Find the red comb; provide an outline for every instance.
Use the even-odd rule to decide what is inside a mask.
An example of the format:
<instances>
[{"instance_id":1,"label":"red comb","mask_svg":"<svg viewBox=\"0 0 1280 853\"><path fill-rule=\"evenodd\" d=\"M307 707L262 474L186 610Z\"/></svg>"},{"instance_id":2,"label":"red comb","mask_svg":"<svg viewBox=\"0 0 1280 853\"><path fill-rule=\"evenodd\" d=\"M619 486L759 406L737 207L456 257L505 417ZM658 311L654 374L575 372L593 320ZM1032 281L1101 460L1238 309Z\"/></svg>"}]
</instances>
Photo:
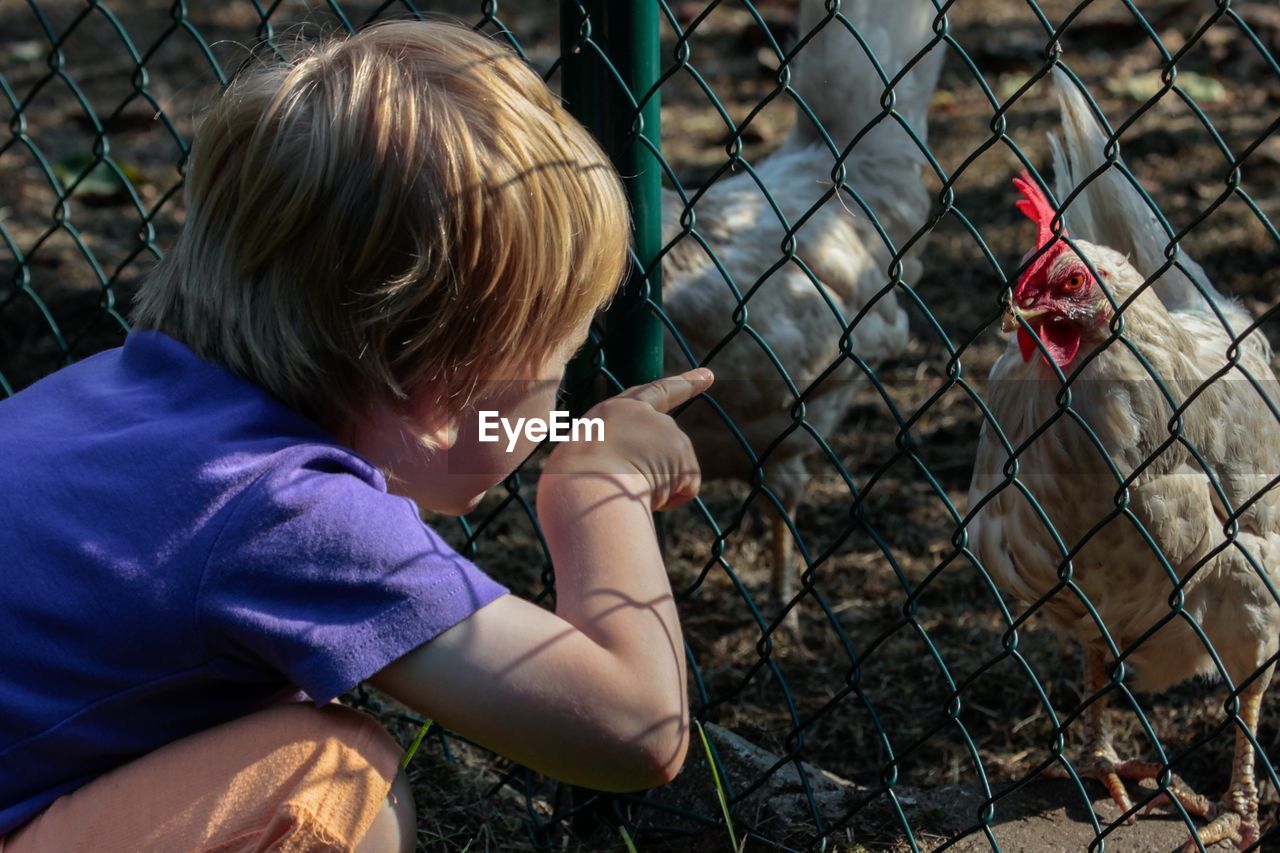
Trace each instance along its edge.
<instances>
[{"instance_id":1,"label":"red comb","mask_svg":"<svg viewBox=\"0 0 1280 853\"><path fill-rule=\"evenodd\" d=\"M1041 280L1042 273L1059 254L1067 249L1066 242L1056 237L1051 227L1056 211L1027 171L1023 171L1013 182L1023 197L1016 202L1017 209L1038 225L1037 251L1056 239L1057 243L1045 251L1024 271L1015 289L1015 298L1019 297ZM1064 238L1068 232L1063 224L1061 234Z\"/></svg>"},{"instance_id":2,"label":"red comb","mask_svg":"<svg viewBox=\"0 0 1280 853\"><path fill-rule=\"evenodd\" d=\"M1016 204L1017 208L1026 216L1038 225L1038 234L1037 249L1055 238L1050 224L1057 213L1028 172L1024 170L1013 182L1023 196ZM1064 224L1061 232L1064 237L1068 234Z\"/></svg>"}]
</instances>

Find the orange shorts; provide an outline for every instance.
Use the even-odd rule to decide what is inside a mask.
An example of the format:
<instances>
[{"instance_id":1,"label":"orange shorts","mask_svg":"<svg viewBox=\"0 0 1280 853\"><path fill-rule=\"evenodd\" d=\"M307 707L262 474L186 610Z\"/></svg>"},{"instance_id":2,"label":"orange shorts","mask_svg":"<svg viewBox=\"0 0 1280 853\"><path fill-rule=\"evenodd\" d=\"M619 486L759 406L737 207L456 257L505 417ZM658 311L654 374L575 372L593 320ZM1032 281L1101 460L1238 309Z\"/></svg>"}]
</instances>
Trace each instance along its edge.
<instances>
[{"instance_id":1,"label":"orange shorts","mask_svg":"<svg viewBox=\"0 0 1280 853\"><path fill-rule=\"evenodd\" d=\"M231 851L349 851L359 842L383 805L399 769L401 750L375 719L335 703L319 709L298 703L271 707L174 742L114 770L60 798L26 824L0 840L0 853L69 853L111 851L142 853L227 853Z\"/></svg>"}]
</instances>

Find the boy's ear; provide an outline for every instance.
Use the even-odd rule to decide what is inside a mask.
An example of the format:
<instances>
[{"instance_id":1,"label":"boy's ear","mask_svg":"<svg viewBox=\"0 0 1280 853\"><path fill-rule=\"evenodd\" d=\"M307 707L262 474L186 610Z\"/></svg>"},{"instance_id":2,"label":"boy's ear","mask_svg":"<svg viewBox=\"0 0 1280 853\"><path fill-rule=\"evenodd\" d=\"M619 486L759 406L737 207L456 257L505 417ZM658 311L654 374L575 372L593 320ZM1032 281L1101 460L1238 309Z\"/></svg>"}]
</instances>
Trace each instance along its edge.
<instances>
[{"instance_id":1,"label":"boy's ear","mask_svg":"<svg viewBox=\"0 0 1280 853\"><path fill-rule=\"evenodd\" d=\"M449 412L447 388L443 382L430 382L417 390L406 403L407 415L415 427L417 435L439 449L449 449L457 439L457 427Z\"/></svg>"}]
</instances>

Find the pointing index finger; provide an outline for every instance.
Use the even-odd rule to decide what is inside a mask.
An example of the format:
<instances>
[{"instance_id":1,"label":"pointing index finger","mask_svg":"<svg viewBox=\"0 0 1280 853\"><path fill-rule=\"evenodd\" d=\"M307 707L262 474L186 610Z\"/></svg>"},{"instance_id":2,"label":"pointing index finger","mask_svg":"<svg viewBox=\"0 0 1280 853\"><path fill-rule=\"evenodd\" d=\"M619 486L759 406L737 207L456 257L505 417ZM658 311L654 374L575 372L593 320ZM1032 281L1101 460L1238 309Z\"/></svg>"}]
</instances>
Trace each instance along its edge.
<instances>
[{"instance_id":1,"label":"pointing index finger","mask_svg":"<svg viewBox=\"0 0 1280 853\"><path fill-rule=\"evenodd\" d=\"M648 383L630 388L617 395L646 402L659 412L665 413L700 394L710 387L715 377L708 368L697 368L677 375L665 377Z\"/></svg>"}]
</instances>

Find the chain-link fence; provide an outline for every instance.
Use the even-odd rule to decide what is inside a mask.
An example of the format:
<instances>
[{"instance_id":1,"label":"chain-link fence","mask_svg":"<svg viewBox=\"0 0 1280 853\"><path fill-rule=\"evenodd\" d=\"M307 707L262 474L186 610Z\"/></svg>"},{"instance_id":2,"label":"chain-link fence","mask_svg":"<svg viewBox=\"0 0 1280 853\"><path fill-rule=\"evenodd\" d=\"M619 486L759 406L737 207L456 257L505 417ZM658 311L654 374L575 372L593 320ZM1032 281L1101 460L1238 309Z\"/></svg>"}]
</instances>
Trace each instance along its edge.
<instances>
[{"instance_id":1,"label":"chain-link fence","mask_svg":"<svg viewBox=\"0 0 1280 853\"><path fill-rule=\"evenodd\" d=\"M428 739L414 777L424 815L423 848L620 847L618 825L643 848L717 849L727 842L716 777L734 830L750 847L880 849L1098 847L1168 849L1206 822L1194 797L1175 799L1168 819L1124 820L1166 789L1195 789L1215 799L1254 761L1264 839L1275 822L1277 731L1260 697L1276 657L1275 591L1265 581L1279 543L1268 451L1280 433L1264 336L1273 332L1279 286L1280 15L1272 4L1190 0L903 3L773 0L232 2L32 0L0 7L0 240L0 386L7 395L123 337L132 293L183 222L181 183L194 117L250 54L396 17L441 15L495 34L518 49L604 142L627 181L636 220L635 274L569 373L573 404L668 369L705 362L721 377L712 395L682 413L710 479L699 502L665 519L664 542L686 634L694 712L709 734L675 784L641 795L608 797L559 787L437 731ZM435 519L456 544L516 591L550 602L553 576L532 507L538 456L462 524ZM1071 252L1051 211L1037 230L1016 211L1010 179L1025 168L1050 176L1046 130L1062 134L1054 73L1077 99L1076 161L1063 151L1059 191ZM1099 293L1091 314L1056 321L1035 299L1070 300L1076 291ZM1134 808L1121 809L1088 776L1125 775ZM1141 286L1126 282L1116 257L1091 253L1081 238L1127 252ZM1022 354L995 333L1013 300ZM1252 792L1236 784L1236 805L1248 830ZM390 724L415 720L362 693ZM1075 636L1089 649L1085 689ZM1080 255L1086 274L1052 266ZM1197 669L1220 682L1184 679Z\"/></svg>"}]
</instances>

